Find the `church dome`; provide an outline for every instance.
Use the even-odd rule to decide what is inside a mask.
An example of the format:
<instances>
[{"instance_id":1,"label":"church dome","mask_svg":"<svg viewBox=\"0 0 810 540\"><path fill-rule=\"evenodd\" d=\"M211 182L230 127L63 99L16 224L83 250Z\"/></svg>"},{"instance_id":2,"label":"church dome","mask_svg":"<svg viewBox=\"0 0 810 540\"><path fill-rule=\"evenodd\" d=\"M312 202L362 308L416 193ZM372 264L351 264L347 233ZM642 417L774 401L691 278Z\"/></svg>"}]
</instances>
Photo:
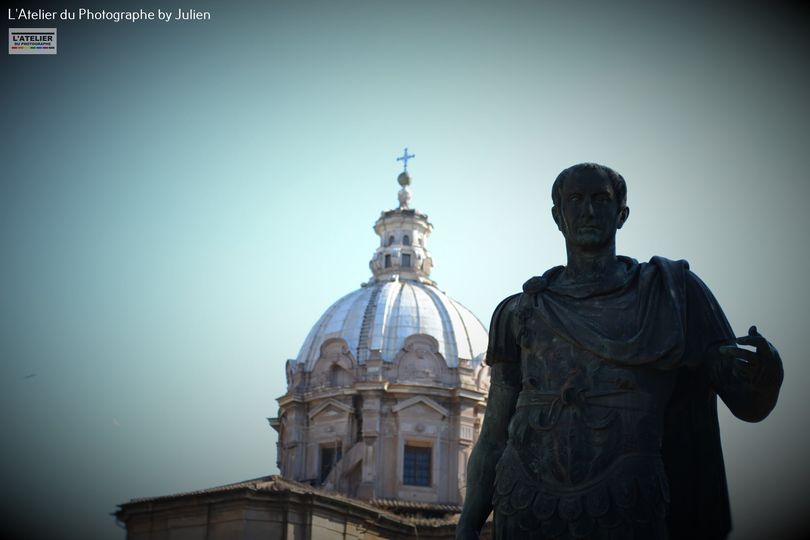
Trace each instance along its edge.
<instances>
[{"instance_id":1,"label":"church dome","mask_svg":"<svg viewBox=\"0 0 810 540\"><path fill-rule=\"evenodd\" d=\"M383 361L392 362L399 351L403 349L407 337L417 334L431 335L438 343L438 351L450 368L457 367L460 360L470 361L473 366L478 365L482 360L487 348L487 332L482 323L466 308L429 283L395 278L383 282L375 281L345 296L328 308L311 330L299 352L296 362L301 362L309 370L319 357L322 345L331 338L340 338L346 341L350 351L359 363L364 363L372 351L378 351Z\"/></svg>"},{"instance_id":2,"label":"church dome","mask_svg":"<svg viewBox=\"0 0 810 540\"><path fill-rule=\"evenodd\" d=\"M411 177L406 169L397 178L402 188L398 194L399 207L381 213L373 228L380 240L369 264L373 277L359 289L341 298L326 310L308 334L294 363L308 371L312 369L320 356L322 346L332 339L341 339L357 363L362 364L371 356L392 363L409 337L417 335L431 336L436 342L436 351L451 369L467 362L474 368L482 362L488 344L487 329L469 310L439 290L430 278L434 261L425 244L433 229L427 215L409 206Z\"/></svg>"}]
</instances>

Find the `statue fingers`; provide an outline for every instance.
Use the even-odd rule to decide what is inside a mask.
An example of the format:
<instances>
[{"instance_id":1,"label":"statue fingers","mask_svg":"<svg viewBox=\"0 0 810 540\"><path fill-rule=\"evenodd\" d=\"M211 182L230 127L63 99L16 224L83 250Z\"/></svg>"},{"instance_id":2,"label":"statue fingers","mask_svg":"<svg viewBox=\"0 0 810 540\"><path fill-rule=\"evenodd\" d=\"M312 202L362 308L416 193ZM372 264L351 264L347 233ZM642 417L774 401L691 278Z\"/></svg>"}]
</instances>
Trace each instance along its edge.
<instances>
[{"instance_id":1,"label":"statue fingers","mask_svg":"<svg viewBox=\"0 0 810 540\"><path fill-rule=\"evenodd\" d=\"M745 336L737 338L737 343L745 345L754 346L758 348L767 344L769 342L761 335L758 334L754 336Z\"/></svg>"},{"instance_id":2,"label":"statue fingers","mask_svg":"<svg viewBox=\"0 0 810 540\"><path fill-rule=\"evenodd\" d=\"M757 353L749 350L731 345L727 345L725 346L721 346L717 349L721 354L743 360L746 363L757 363Z\"/></svg>"},{"instance_id":3,"label":"statue fingers","mask_svg":"<svg viewBox=\"0 0 810 540\"><path fill-rule=\"evenodd\" d=\"M768 340L761 335L757 334L758 335L742 337L737 340L739 344L756 347L756 354L760 361L770 361L774 356L774 349Z\"/></svg>"}]
</instances>

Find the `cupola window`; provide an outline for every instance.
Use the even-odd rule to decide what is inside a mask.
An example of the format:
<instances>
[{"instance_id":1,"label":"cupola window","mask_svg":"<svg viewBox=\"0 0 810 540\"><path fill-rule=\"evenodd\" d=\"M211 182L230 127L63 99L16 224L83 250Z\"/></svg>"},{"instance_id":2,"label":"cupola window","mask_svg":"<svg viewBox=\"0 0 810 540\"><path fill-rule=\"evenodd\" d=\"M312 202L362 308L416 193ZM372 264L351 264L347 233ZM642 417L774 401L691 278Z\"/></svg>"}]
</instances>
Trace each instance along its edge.
<instances>
[{"instance_id":1,"label":"cupola window","mask_svg":"<svg viewBox=\"0 0 810 540\"><path fill-rule=\"evenodd\" d=\"M336 444L333 446L325 446L320 448L320 466L319 483L324 483L334 466L342 458L342 448Z\"/></svg>"},{"instance_id":2,"label":"cupola window","mask_svg":"<svg viewBox=\"0 0 810 540\"><path fill-rule=\"evenodd\" d=\"M425 486L429 487L431 484L431 446L414 446L405 444L404 449L403 476L403 484L415 486Z\"/></svg>"}]
</instances>

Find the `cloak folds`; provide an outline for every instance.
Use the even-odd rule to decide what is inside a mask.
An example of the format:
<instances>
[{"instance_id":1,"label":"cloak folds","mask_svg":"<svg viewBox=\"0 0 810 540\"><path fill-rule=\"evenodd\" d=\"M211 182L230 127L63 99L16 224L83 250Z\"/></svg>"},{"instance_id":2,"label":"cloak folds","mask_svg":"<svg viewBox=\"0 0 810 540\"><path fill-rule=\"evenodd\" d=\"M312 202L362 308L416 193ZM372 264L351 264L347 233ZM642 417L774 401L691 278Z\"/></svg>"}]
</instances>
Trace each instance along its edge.
<instances>
[{"instance_id":1,"label":"cloak folds","mask_svg":"<svg viewBox=\"0 0 810 540\"><path fill-rule=\"evenodd\" d=\"M663 437L661 452L670 487L670 508L668 523L671 538L725 538L730 529L729 501L720 440L716 404L717 393L723 394L722 384L740 384L728 374L719 374L716 356L708 353L721 344L734 343L734 334L715 298L698 277L689 270L688 263L653 257L649 263L639 263L627 257L618 257L626 266L625 276L610 282L561 287L554 280L563 267L556 267L524 284L524 293L509 297L500 304L493 315L487 363L521 363L521 343L527 343L526 328L521 322L528 311L541 320L543 327L566 341L611 363L628 367L637 366L672 371L676 382L664 416ZM605 324L605 311L615 311L625 324L615 325ZM511 382L519 387L520 383L515 376Z\"/></svg>"}]
</instances>

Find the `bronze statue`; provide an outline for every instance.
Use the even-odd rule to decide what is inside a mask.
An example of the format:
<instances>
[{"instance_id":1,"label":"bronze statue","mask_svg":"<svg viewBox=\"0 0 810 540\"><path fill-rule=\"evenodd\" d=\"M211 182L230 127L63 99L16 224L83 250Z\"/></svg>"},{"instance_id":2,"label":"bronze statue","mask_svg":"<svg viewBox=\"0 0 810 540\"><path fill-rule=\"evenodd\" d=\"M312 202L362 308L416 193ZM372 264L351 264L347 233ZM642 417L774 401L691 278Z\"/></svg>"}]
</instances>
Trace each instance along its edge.
<instances>
[{"instance_id":1,"label":"bronze statue","mask_svg":"<svg viewBox=\"0 0 810 540\"><path fill-rule=\"evenodd\" d=\"M493 312L487 361L491 367L491 388L481 434L469 460L467 495L457 530L457 539L474 539L492 509L495 539L566 538L725 538L730 529L729 503L717 420L716 395L720 396L735 416L750 423L764 419L775 406L784 373L777 350L752 326L747 336L736 338L714 296L685 262L655 257L647 264L615 254L615 235L629 217L624 178L608 167L587 163L565 169L554 182L552 215L566 241L567 265L555 267L523 284L523 292L506 298ZM736 346L755 346L756 352Z\"/></svg>"}]
</instances>

